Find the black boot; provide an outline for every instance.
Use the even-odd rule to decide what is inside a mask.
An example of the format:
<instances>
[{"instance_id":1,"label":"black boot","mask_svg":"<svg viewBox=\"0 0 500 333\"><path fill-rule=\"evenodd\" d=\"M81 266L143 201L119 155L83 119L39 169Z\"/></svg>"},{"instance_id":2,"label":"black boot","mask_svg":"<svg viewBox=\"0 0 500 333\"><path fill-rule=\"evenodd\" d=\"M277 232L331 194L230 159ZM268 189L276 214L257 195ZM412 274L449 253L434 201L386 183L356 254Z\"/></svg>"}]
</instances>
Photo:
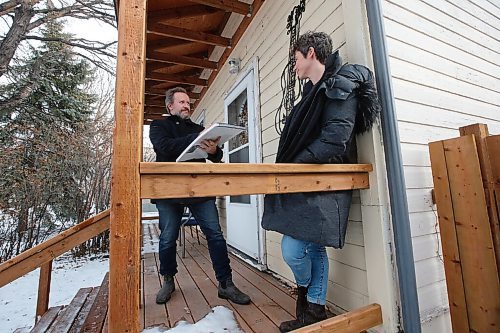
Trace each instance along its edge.
<instances>
[{"instance_id":1,"label":"black boot","mask_svg":"<svg viewBox=\"0 0 500 333\"><path fill-rule=\"evenodd\" d=\"M305 326L311 325L311 324L327 319L325 306L323 305L307 302L306 307L304 312L299 314L295 320L287 321L281 323L279 328L281 332L289 332Z\"/></svg>"},{"instance_id":2,"label":"black boot","mask_svg":"<svg viewBox=\"0 0 500 333\"><path fill-rule=\"evenodd\" d=\"M302 314L302 316L306 309L307 305L307 297L308 287L298 286L297 289L296 311L296 317L299 318L301 314Z\"/></svg>"},{"instance_id":3,"label":"black boot","mask_svg":"<svg viewBox=\"0 0 500 333\"><path fill-rule=\"evenodd\" d=\"M308 325L327 319L327 317L325 305L322 305L308 302L307 310L305 312L304 321L306 325Z\"/></svg>"},{"instance_id":4,"label":"black boot","mask_svg":"<svg viewBox=\"0 0 500 333\"><path fill-rule=\"evenodd\" d=\"M165 275L164 278L164 282L162 287L157 294L156 299L156 303L159 304L164 304L170 299L172 294L175 289L175 285L174 280L172 276Z\"/></svg>"},{"instance_id":5,"label":"black boot","mask_svg":"<svg viewBox=\"0 0 500 333\"><path fill-rule=\"evenodd\" d=\"M240 304L244 305L248 304L252 301L249 296L238 289L234 284L231 278L229 280L223 281L219 283L218 292L218 298L228 299L236 304Z\"/></svg>"}]
</instances>

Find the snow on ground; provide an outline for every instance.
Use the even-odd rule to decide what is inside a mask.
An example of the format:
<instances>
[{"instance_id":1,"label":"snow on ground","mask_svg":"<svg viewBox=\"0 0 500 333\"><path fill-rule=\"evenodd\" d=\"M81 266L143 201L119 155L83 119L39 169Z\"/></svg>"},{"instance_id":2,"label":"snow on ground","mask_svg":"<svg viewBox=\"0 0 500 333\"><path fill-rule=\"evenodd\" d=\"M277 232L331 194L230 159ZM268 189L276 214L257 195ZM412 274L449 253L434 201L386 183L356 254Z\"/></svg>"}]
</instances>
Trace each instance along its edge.
<instances>
[{"instance_id":1,"label":"snow on ground","mask_svg":"<svg viewBox=\"0 0 500 333\"><path fill-rule=\"evenodd\" d=\"M50 298L50 307L61 305L68 305L76 294L79 289L85 287L92 287L101 285L104 276L109 269L109 260L105 258L88 257L76 260L68 256L60 256L53 264ZM31 328L34 324L38 288L39 268L29 273L5 286L0 289L0 322L1 332L12 333L15 329L24 327Z\"/></svg>"},{"instance_id":2,"label":"snow on ground","mask_svg":"<svg viewBox=\"0 0 500 333\"><path fill-rule=\"evenodd\" d=\"M207 314L204 318L193 324L183 321L179 322L174 328L170 329L163 327L148 328L142 331L144 333L161 333L165 332L172 333L208 333L206 332L215 333L244 333L238 326L232 311L223 306L218 306L213 308L211 312Z\"/></svg>"}]
</instances>

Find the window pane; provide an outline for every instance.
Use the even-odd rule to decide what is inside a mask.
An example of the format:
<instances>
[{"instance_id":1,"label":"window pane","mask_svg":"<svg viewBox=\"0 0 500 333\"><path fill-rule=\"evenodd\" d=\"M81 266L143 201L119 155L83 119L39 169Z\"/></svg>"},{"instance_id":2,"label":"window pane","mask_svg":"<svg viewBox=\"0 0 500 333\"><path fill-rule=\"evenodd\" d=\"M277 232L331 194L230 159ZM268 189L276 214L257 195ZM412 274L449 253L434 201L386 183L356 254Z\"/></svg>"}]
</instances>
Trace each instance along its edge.
<instances>
[{"instance_id":1,"label":"window pane","mask_svg":"<svg viewBox=\"0 0 500 333\"><path fill-rule=\"evenodd\" d=\"M247 130L241 133L229 141L229 151L233 150L247 143L248 143L248 112L247 93L246 88L235 100L228 105L228 123L234 125L243 126L247 128Z\"/></svg>"}]
</instances>

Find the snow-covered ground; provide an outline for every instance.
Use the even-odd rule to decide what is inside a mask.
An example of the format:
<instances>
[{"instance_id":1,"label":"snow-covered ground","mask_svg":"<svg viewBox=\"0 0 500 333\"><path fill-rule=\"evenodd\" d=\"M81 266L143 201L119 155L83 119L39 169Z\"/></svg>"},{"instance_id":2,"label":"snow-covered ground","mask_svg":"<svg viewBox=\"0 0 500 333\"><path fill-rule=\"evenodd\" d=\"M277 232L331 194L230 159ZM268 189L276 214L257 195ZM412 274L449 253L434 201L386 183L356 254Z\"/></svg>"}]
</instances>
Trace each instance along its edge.
<instances>
[{"instance_id":1,"label":"snow-covered ground","mask_svg":"<svg viewBox=\"0 0 500 333\"><path fill-rule=\"evenodd\" d=\"M92 287L100 285L104 276L109 269L109 260L105 258L84 258L76 260L69 257L60 257L53 265L50 299L50 307L69 304L80 288L87 287ZM11 333L18 328L31 328L34 324L39 273L38 269L14 281L0 289L0 332ZM194 324L179 322L176 327L170 329L163 327L148 328L142 332L146 333L160 333L168 331L168 333L243 333L237 324L232 311L222 306L214 307L203 319Z\"/></svg>"},{"instance_id":2,"label":"snow-covered ground","mask_svg":"<svg viewBox=\"0 0 500 333\"><path fill-rule=\"evenodd\" d=\"M176 326L171 329L160 327L150 328L143 331L143 333L164 333L162 332L174 333L244 333L239 327L235 319L232 311L223 306L217 306L212 309L212 311L196 323L192 324L185 321L179 322Z\"/></svg>"},{"instance_id":3,"label":"snow-covered ground","mask_svg":"<svg viewBox=\"0 0 500 333\"><path fill-rule=\"evenodd\" d=\"M68 305L79 289L85 287L92 287L100 285L103 279L105 274L109 269L109 260L105 258L84 258L76 260L66 256L62 256L53 263L50 298L49 302L51 307L59 305ZM0 289L0 322L1 332L11 333L18 328L30 328L34 325L38 286L39 274L39 268L1 288Z\"/></svg>"}]
</instances>

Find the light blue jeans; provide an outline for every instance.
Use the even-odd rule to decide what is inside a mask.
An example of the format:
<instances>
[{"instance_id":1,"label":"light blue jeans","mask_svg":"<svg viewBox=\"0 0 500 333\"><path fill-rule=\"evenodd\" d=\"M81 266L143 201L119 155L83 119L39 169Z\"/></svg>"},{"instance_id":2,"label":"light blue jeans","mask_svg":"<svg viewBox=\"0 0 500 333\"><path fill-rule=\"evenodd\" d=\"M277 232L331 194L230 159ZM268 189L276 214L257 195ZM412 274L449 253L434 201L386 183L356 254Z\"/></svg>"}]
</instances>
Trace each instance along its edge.
<instances>
[{"instance_id":1,"label":"light blue jeans","mask_svg":"<svg viewBox=\"0 0 500 333\"><path fill-rule=\"evenodd\" d=\"M282 254L285 261L289 266L294 274L295 280L298 286L308 287L307 298L308 302L324 305L326 300L328 279L329 263L325 246L322 246L315 243L298 240L289 236L284 235L281 242Z\"/></svg>"}]
</instances>

